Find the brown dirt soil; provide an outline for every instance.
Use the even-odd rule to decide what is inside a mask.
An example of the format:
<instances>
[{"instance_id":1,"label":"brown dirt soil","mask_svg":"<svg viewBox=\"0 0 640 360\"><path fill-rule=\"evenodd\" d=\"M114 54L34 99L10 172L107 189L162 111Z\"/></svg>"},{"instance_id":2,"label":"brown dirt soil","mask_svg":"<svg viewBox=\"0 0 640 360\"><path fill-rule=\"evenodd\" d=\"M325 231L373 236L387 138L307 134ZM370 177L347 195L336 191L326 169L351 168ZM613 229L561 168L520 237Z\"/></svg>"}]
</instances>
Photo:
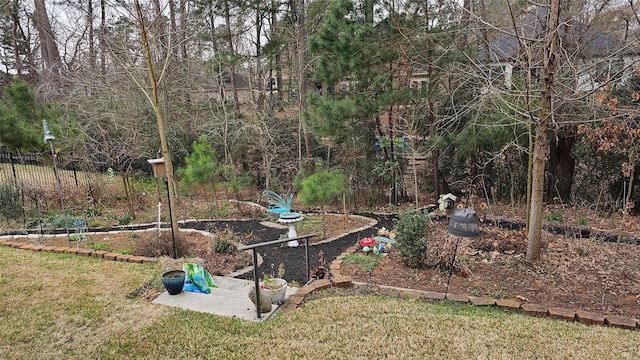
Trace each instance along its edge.
<instances>
[{"instance_id":1,"label":"brown dirt soil","mask_svg":"<svg viewBox=\"0 0 640 360\"><path fill-rule=\"evenodd\" d=\"M501 299L516 299L520 301L575 310L582 310L640 318L640 246L633 244L613 243L587 239L572 239L544 232L542 258L539 263L531 264L525 261L527 238L524 232L498 229L492 226L481 226L481 236L471 239L459 238L455 267L447 288L448 278L457 238L448 234L446 221L431 223L429 239L428 262L434 266L422 269L411 269L404 265L393 247L385 258L381 258L371 274L362 271L357 264L342 264L340 274L353 276L354 281L405 288ZM357 254L364 254L358 249Z\"/></svg>"}]
</instances>

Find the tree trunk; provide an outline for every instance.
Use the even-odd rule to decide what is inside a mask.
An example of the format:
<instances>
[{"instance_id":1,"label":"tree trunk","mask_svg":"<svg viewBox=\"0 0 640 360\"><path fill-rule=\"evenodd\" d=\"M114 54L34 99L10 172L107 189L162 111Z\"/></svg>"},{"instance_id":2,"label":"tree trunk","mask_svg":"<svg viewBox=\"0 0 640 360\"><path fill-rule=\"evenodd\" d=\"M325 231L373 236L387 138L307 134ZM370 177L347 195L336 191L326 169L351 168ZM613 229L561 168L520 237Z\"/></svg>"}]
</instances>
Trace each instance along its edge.
<instances>
[{"instance_id":1,"label":"tree trunk","mask_svg":"<svg viewBox=\"0 0 640 360\"><path fill-rule=\"evenodd\" d=\"M180 31L179 40L181 44L182 60L186 62L188 57L187 50L186 32L187 30L187 11L186 0L180 0L179 4L180 24Z\"/></svg>"},{"instance_id":2,"label":"tree trunk","mask_svg":"<svg viewBox=\"0 0 640 360\"><path fill-rule=\"evenodd\" d=\"M231 59L230 70L230 78L232 90L234 109L234 119L238 118L239 112L239 103L237 87L236 76L235 60L233 60L235 56L232 32L231 33L230 17L230 13L229 0L225 0L224 8L226 27L228 38L229 55Z\"/></svg>"},{"instance_id":3,"label":"tree trunk","mask_svg":"<svg viewBox=\"0 0 640 360\"><path fill-rule=\"evenodd\" d=\"M544 191L545 160L547 149L547 135L549 118L549 114L546 114L537 125L535 132L535 138L533 158L531 206L530 211L530 228L528 231L528 243L526 256L528 262L535 262L540 260L542 220L543 199ZM548 106L543 100L542 106Z\"/></svg>"},{"instance_id":4,"label":"tree trunk","mask_svg":"<svg viewBox=\"0 0 640 360\"><path fill-rule=\"evenodd\" d=\"M431 162L432 167L434 188L434 194L436 201L439 199L441 192L439 172L439 149L435 148L432 151L432 164Z\"/></svg>"},{"instance_id":5,"label":"tree trunk","mask_svg":"<svg viewBox=\"0 0 640 360\"><path fill-rule=\"evenodd\" d=\"M134 200L135 195L133 191L131 181L129 177L125 171L121 169L120 172L123 185L125 192L125 196L127 200L128 214L132 219L136 219L135 208L135 198Z\"/></svg>"},{"instance_id":6,"label":"tree trunk","mask_svg":"<svg viewBox=\"0 0 640 360\"><path fill-rule=\"evenodd\" d=\"M100 59L101 73L103 77L106 75L106 53L107 51L105 47L104 41L101 40L99 43L101 48L100 53L101 58ZM101 12L101 16L100 35L102 39L105 33L106 25L106 9L105 0L100 1ZM103 80L104 82L104 77Z\"/></svg>"},{"instance_id":7,"label":"tree trunk","mask_svg":"<svg viewBox=\"0 0 640 360\"><path fill-rule=\"evenodd\" d=\"M213 3L209 13L210 37L214 56L219 56L219 51L218 42L215 27L215 13L213 7ZM216 61L219 81L219 86L220 102L224 103L225 96L224 85L224 80L222 75L223 71L222 67L219 61Z\"/></svg>"},{"instance_id":8,"label":"tree trunk","mask_svg":"<svg viewBox=\"0 0 640 360\"><path fill-rule=\"evenodd\" d=\"M636 166L637 162L634 156L629 156L628 164L628 168L625 170L623 170L623 175L629 178L629 182L626 191L627 191L625 201L624 199L623 212L625 214L629 214L631 210L636 206L632 203L633 197L633 191L634 181L636 170ZM626 170L629 173L625 173Z\"/></svg>"},{"instance_id":9,"label":"tree trunk","mask_svg":"<svg viewBox=\"0 0 640 360\"><path fill-rule=\"evenodd\" d=\"M278 50L271 61L269 72L269 81L270 101L269 108L273 113L273 107L275 103L280 111L282 108L281 102L282 98L282 93L284 90L283 86L281 56ZM272 38L275 38L279 33L278 15L275 0L271 0L270 26L272 33ZM276 80L274 85L271 81L273 75L273 70L275 70L275 76ZM273 85L277 86L277 93L272 92L274 91Z\"/></svg>"},{"instance_id":10,"label":"tree trunk","mask_svg":"<svg viewBox=\"0 0 640 360\"><path fill-rule=\"evenodd\" d=\"M163 116L161 110L161 105L159 99L159 95L157 79L152 61L152 57L146 30L144 18L141 10L139 1L136 0L136 9L141 32L141 39L152 91L152 95L151 100L157 122L158 130L161 143L161 150L165 161L165 165L167 180L169 206L177 204L174 189L174 185L172 161L166 134ZM179 237L179 230L176 213L170 209L170 214L172 230L172 235ZM174 252L174 257L177 255Z\"/></svg>"},{"instance_id":11,"label":"tree trunk","mask_svg":"<svg viewBox=\"0 0 640 360\"><path fill-rule=\"evenodd\" d=\"M31 83L35 83L37 75L34 56L32 46L31 48L30 35L25 30L21 22L20 11L20 4L17 0L13 0L13 3L7 7L10 13L6 15L12 18L12 42L16 74L27 74L26 79ZM23 55L27 61L23 61Z\"/></svg>"},{"instance_id":12,"label":"tree trunk","mask_svg":"<svg viewBox=\"0 0 640 360\"><path fill-rule=\"evenodd\" d=\"M298 58L298 75L299 73L298 85L299 89L298 94L299 120L304 139L306 162L308 173L311 174L313 170L313 165L311 157L311 144L310 135L306 125L303 120L303 116L306 111L307 73L306 67L307 61L307 40L305 20L305 0L299 0L298 3Z\"/></svg>"},{"instance_id":13,"label":"tree trunk","mask_svg":"<svg viewBox=\"0 0 640 360\"><path fill-rule=\"evenodd\" d=\"M571 190L575 168L575 160L571 154L572 148L576 141L576 137L572 134L559 134L557 140L553 142L550 147L549 166L549 170L552 176L547 186L546 199L547 202L554 202L555 198L564 203L565 203L571 198Z\"/></svg>"},{"instance_id":14,"label":"tree trunk","mask_svg":"<svg viewBox=\"0 0 640 360\"><path fill-rule=\"evenodd\" d=\"M439 171L439 157L440 153L438 148L434 146L432 153L432 166L434 186L434 192L435 200L437 201L441 193ZM432 135L436 133L435 114L434 103L430 97L428 105L429 115L429 126L431 127L430 131ZM428 66L428 90L429 97L433 92L434 83L433 68L433 63L429 61ZM431 51L429 51L429 56L431 56Z\"/></svg>"},{"instance_id":15,"label":"tree trunk","mask_svg":"<svg viewBox=\"0 0 640 360\"><path fill-rule=\"evenodd\" d=\"M176 18L176 14L174 0L169 0L168 5L169 3L170 25L170 32L169 36L173 39L169 42L171 47L173 47L175 43L184 44L184 41L178 35ZM177 52L172 52L172 54L177 57ZM174 40L176 38L177 42Z\"/></svg>"},{"instance_id":16,"label":"tree trunk","mask_svg":"<svg viewBox=\"0 0 640 360\"><path fill-rule=\"evenodd\" d=\"M45 4L45 0L34 0L34 6L33 21L38 33L43 61L43 66L52 73L56 73L61 70L62 64L58 48L56 43L54 34L48 16Z\"/></svg>"},{"instance_id":17,"label":"tree trunk","mask_svg":"<svg viewBox=\"0 0 640 360\"><path fill-rule=\"evenodd\" d=\"M88 41L88 45L90 68L94 69L96 65L95 42L95 38L93 22L94 11L93 4L93 0L87 0L87 19L88 35L87 33Z\"/></svg>"},{"instance_id":18,"label":"tree trunk","mask_svg":"<svg viewBox=\"0 0 640 360\"><path fill-rule=\"evenodd\" d=\"M548 147L547 144L547 136L549 124L553 113L552 104L552 99L556 65L556 54L558 43L558 38L559 0L550 0L550 12L546 37L548 44L545 50L546 60L541 99L539 117L535 131L535 140L533 158L532 192L531 197L530 220L530 228L528 234L528 243L526 257L527 261L532 262L540 261L542 226L542 216L544 187L545 159Z\"/></svg>"},{"instance_id":19,"label":"tree trunk","mask_svg":"<svg viewBox=\"0 0 640 360\"><path fill-rule=\"evenodd\" d=\"M255 42L256 56L256 77L260 86L263 78L264 72L262 65L262 52L261 50L262 46L261 37L264 21L262 10L260 8L261 4L259 1L255 8L256 14L255 22L256 38ZM254 100L253 93L251 97L253 101ZM249 87L253 89L253 86ZM262 88L258 89L262 91Z\"/></svg>"}]
</instances>

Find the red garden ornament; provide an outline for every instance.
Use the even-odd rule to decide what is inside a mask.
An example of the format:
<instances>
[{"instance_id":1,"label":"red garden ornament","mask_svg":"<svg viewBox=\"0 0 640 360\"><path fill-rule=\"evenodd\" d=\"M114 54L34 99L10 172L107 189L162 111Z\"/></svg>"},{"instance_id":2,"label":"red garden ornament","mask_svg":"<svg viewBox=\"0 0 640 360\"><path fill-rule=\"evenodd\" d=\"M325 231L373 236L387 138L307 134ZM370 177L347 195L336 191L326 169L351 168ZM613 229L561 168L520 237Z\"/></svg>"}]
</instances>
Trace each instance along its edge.
<instances>
[{"instance_id":1,"label":"red garden ornament","mask_svg":"<svg viewBox=\"0 0 640 360\"><path fill-rule=\"evenodd\" d=\"M364 239L360 240L360 246L371 246L375 243L375 239L371 238L362 238Z\"/></svg>"}]
</instances>

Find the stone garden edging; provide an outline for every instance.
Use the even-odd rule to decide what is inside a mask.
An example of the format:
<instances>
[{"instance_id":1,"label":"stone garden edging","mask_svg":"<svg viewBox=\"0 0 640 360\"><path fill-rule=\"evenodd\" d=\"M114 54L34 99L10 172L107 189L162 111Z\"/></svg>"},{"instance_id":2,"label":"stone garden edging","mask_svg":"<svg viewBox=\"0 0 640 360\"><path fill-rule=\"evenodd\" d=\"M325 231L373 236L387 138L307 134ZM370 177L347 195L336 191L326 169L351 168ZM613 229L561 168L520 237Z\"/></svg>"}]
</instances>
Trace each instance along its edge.
<instances>
[{"instance_id":1,"label":"stone garden edging","mask_svg":"<svg viewBox=\"0 0 640 360\"><path fill-rule=\"evenodd\" d=\"M99 258L108 260L142 264L144 263L157 262L159 258L153 257L148 257L124 254L106 251L75 247L58 247L32 244L16 241L16 238L26 237L28 238L34 235L5 235L0 237L0 245L8 246L13 248L36 251L71 254L81 256ZM253 270L253 266L250 265L226 275L230 277L236 277ZM181 229L185 232L198 232L206 234L210 234L205 231L192 229ZM158 230L155 228L145 228L131 231L153 231ZM262 264L263 260L262 255L258 254L258 265ZM91 234L107 234L110 232L100 231L98 232L91 232ZM43 236L60 236L61 234L45 235Z\"/></svg>"},{"instance_id":2,"label":"stone garden edging","mask_svg":"<svg viewBox=\"0 0 640 360\"><path fill-rule=\"evenodd\" d=\"M569 322L575 322L587 325L596 325L640 331L640 320L617 315L607 315L579 310L573 310L556 307L549 307L539 304L525 303L515 299L496 299L455 294L451 294L381 285L375 285L383 295L397 296L407 299L434 301L442 301L446 300L469 304L476 306L494 306L503 309L543 318L559 319ZM284 312L292 311L302 303L307 295L315 291L333 287L342 288L371 286L367 283L354 282L350 276L340 275L343 256L356 252L358 248L358 243L348 248L331 263L329 268L330 280L324 279L318 280L305 285L293 296L289 300L283 308Z\"/></svg>"},{"instance_id":3,"label":"stone garden edging","mask_svg":"<svg viewBox=\"0 0 640 360\"><path fill-rule=\"evenodd\" d=\"M381 285L375 285L382 294L417 300L438 301L446 300L470 304L476 306L494 306L503 309L543 318L560 319L569 322L575 322L587 325L596 325L640 331L640 320L617 315L607 315L579 310L573 310L556 307L548 307L540 304L526 303L513 299L496 299L454 294L448 294L430 291L418 290ZM344 256L355 252L358 248L358 243L348 248L330 264L330 273L335 281L321 280L326 282L319 288L315 288L307 293L332 286L341 287L348 287L353 286L358 287L371 286L367 283L355 282L348 276L344 276L339 273Z\"/></svg>"},{"instance_id":4,"label":"stone garden edging","mask_svg":"<svg viewBox=\"0 0 640 360\"><path fill-rule=\"evenodd\" d=\"M157 258L138 256L100 250L95 250L82 248L60 247L30 244L22 242L18 242L7 240L0 240L0 245L8 246L14 248L39 252L48 252L62 254L74 254L80 256L99 258L116 261L135 263L140 263L156 262Z\"/></svg>"}]
</instances>

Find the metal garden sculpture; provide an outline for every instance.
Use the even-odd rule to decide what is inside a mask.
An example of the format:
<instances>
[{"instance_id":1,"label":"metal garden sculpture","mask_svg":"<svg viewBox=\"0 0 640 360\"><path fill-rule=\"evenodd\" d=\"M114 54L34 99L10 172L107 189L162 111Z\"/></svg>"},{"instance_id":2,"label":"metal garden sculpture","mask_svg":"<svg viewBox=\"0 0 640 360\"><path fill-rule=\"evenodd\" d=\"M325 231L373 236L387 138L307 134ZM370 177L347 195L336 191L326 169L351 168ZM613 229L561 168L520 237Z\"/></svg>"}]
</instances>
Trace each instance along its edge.
<instances>
[{"instance_id":1,"label":"metal garden sculpture","mask_svg":"<svg viewBox=\"0 0 640 360\"><path fill-rule=\"evenodd\" d=\"M275 214L281 214L290 212L291 203L293 198L293 194L289 195L286 200L281 196L274 192L269 190L265 190L262 194L267 198L269 205L267 212Z\"/></svg>"}]
</instances>

